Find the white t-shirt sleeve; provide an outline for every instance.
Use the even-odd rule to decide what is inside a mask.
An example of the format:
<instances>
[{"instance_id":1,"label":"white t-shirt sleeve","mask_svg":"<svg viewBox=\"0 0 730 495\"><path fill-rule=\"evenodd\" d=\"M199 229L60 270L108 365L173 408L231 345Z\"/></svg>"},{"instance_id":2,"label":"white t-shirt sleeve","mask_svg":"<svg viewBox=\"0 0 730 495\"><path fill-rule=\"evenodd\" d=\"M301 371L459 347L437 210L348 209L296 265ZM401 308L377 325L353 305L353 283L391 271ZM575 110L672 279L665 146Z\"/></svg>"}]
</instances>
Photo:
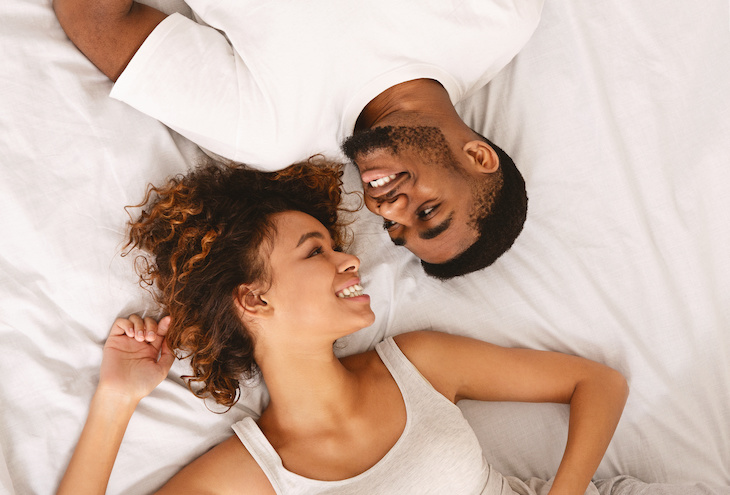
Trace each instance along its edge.
<instances>
[{"instance_id":1,"label":"white t-shirt sleeve","mask_svg":"<svg viewBox=\"0 0 730 495\"><path fill-rule=\"evenodd\" d=\"M235 161L246 161L239 153L243 143L239 143L241 119L241 94L255 95L259 92L239 56L222 33L210 27L202 25L176 13L163 20L143 43L113 87L110 96L126 103L146 114L154 117L208 151Z\"/></svg>"}]
</instances>

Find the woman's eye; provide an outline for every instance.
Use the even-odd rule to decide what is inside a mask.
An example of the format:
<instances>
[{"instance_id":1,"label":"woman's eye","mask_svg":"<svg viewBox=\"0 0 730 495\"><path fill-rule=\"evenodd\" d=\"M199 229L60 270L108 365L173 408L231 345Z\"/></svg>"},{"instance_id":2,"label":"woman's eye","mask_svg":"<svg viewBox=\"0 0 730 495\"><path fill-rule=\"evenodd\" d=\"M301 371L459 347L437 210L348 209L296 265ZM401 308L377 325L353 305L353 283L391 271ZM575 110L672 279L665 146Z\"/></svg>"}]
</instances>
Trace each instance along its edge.
<instances>
[{"instance_id":1,"label":"woman's eye","mask_svg":"<svg viewBox=\"0 0 730 495\"><path fill-rule=\"evenodd\" d=\"M398 224L395 222L385 219L383 223L383 228L388 231L389 231L395 228Z\"/></svg>"},{"instance_id":2,"label":"woman's eye","mask_svg":"<svg viewBox=\"0 0 730 495\"><path fill-rule=\"evenodd\" d=\"M322 248L320 247L318 247L311 251L308 257L312 257L322 253Z\"/></svg>"}]
</instances>

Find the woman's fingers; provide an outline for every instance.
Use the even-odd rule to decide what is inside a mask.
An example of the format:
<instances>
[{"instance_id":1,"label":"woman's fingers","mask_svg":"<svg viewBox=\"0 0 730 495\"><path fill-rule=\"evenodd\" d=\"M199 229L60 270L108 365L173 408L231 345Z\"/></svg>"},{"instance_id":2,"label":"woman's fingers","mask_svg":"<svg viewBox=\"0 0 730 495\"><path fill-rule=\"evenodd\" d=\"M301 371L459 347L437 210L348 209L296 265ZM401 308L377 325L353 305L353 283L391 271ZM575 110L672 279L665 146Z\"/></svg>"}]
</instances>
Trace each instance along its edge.
<instances>
[{"instance_id":1,"label":"woman's fingers","mask_svg":"<svg viewBox=\"0 0 730 495\"><path fill-rule=\"evenodd\" d=\"M156 338L158 325L155 319L150 317L142 318L138 314L133 314L126 318L117 318L112 326L110 333L111 336L119 336L123 334L140 342L153 342Z\"/></svg>"},{"instance_id":2,"label":"woman's fingers","mask_svg":"<svg viewBox=\"0 0 730 495\"><path fill-rule=\"evenodd\" d=\"M140 342L145 342L145 322L140 316L136 314L131 314L128 318L132 325L131 334L127 331L127 336L131 337Z\"/></svg>"},{"instance_id":3,"label":"woman's fingers","mask_svg":"<svg viewBox=\"0 0 730 495\"><path fill-rule=\"evenodd\" d=\"M176 358L176 356L167 343L165 338L161 336L160 339L159 344L161 348L159 356L158 363L162 366L169 371Z\"/></svg>"},{"instance_id":4,"label":"woman's fingers","mask_svg":"<svg viewBox=\"0 0 730 495\"><path fill-rule=\"evenodd\" d=\"M157 321L153 318L149 317L145 317L144 320L143 340L151 343L155 341L157 337L157 332L158 326Z\"/></svg>"},{"instance_id":5,"label":"woman's fingers","mask_svg":"<svg viewBox=\"0 0 730 495\"><path fill-rule=\"evenodd\" d=\"M145 317L143 318L136 314L132 314L127 318L117 318L114 323L109 336L118 336L125 335L130 338L134 338L138 342L145 342L150 344L159 351L162 349L162 354L170 354L164 358L167 359L175 360L174 355L167 345L163 346L164 338L169 328L171 319L170 316L163 317L159 323L152 317Z\"/></svg>"},{"instance_id":6,"label":"woman's fingers","mask_svg":"<svg viewBox=\"0 0 730 495\"><path fill-rule=\"evenodd\" d=\"M134 324L127 318L117 318L112 326L110 333L110 336L119 336L125 334L129 337L134 337Z\"/></svg>"},{"instance_id":7,"label":"woman's fingers","mask_svg":"<svg viewBox=\"0 0 730 495\"><path fill-rule=\"evenodd\" d=\"M166 335L170 325L171 321L171 316L168 315L163 318L159 321L157 330L157 334L161 336L165 336Z\"/></svg>"},{"instance_id":8,"label":"woman's fingers","mask_svg":"<svg viewBox=\"0 0 730 495\"><path fill-rule=\"evenodd\" d=\"M155 331L153 334L154 338L148 341L156 350L160 351L168 346L163 346L164 338L167 333L169 327L170 321L170 317L168 316L163 318L158 322L154 322L155 327Z\"/></svg>"}]
</instances>

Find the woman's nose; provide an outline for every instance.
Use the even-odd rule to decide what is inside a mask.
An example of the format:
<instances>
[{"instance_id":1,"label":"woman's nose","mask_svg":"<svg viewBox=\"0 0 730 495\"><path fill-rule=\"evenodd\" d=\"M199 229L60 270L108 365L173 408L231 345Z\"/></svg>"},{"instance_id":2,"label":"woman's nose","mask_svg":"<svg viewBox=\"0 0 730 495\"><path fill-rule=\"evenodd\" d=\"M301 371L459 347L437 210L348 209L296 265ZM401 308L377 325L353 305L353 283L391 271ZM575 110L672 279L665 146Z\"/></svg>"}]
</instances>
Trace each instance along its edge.
<instances>
[{"instance_id":1,"label":"woman's nose","mask_svg":"<svg viewBox=\"0 0 730 495\"><path fill-rule=\"evenodd\" d=\"M341 258L339 261L338 266L339 272L342 273L350 271L355 272L359 271L360 262L359 258L354 255L346 253L338 253Z\"/></svg>"}]
</instances>

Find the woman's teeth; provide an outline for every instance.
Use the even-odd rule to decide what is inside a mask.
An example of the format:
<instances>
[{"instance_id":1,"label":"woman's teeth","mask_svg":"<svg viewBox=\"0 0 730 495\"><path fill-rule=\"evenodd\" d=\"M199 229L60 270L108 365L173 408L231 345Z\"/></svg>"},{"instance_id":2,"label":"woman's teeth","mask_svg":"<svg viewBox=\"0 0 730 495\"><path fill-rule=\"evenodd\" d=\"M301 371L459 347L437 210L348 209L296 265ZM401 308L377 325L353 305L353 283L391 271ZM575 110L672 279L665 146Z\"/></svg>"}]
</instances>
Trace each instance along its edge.
<instances>
[{"instance_id":1,"label":"woman's teeth","mask_svg":"<svg viewBox=\"0 0 730 495\"><path fill-rule=\"evenodd\" d=\"M363 295L363 288L359 284L355 284L355 285L348 287L337 293L337 296L341 298L348 298Z\"/></svg>"},{"instance_id":2,"label":"woman's teeth","mask_svg":"<svg viewBox=\"0 0 730 495\"><path fill-rule=\"evenodd\" d=\"M369 182L370 187L379 187L384 185L388 183L397 177L397 174L393 174L388 176L380 178L376 180Z\"/></svg>"}]
</instances>

